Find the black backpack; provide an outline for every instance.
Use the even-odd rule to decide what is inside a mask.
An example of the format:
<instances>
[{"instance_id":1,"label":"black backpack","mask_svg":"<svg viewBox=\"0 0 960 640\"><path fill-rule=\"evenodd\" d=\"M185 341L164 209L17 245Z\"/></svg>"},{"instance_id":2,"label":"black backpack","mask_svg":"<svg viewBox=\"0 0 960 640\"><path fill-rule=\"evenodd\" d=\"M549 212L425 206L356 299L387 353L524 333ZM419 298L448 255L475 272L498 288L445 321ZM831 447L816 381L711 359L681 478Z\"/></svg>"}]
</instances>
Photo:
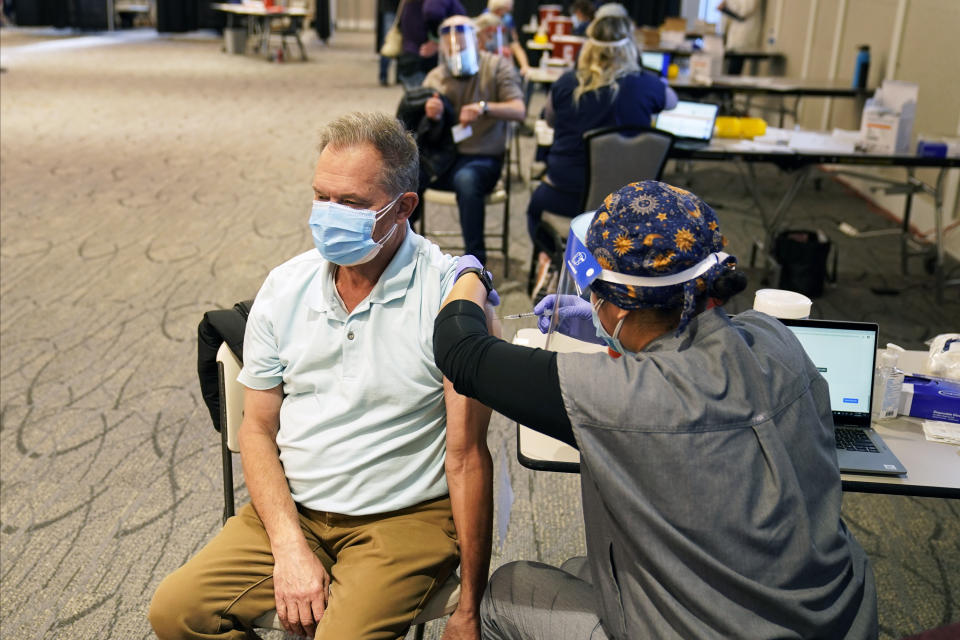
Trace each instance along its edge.
<instances>
[{"instance_id":1,"label":"black backpack","mask_svg":"<svg viewBox=\"0 0 960 640\"><path fill-rule=\"evenodd\" d=\"M444 104L443 117L437 122L425 116L425 104L430 97L439 92L435 89L427 87L418 87L406 91L398 106L396 116L413 135L420 154L420 191L426 188L452 166L457 156L457 149L452 137L451 129L457 122L458 116L454 111L453 106L445 96L439 95Z\"/></svg>"}]
</instances>

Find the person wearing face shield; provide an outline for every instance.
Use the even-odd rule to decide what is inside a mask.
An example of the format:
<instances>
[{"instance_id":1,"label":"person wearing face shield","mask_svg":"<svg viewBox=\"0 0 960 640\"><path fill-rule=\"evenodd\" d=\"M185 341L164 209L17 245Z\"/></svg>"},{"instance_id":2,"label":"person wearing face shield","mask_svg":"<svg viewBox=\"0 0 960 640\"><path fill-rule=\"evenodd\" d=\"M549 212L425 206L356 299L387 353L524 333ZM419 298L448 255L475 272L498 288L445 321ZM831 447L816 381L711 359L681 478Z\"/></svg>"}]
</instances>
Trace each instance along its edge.
<instances>
[{"instance_id":1,"label":"person wearing face shield","mask_svg":"<svg viewBox=\"0 0 960 640\"><path fill-rule=\"evenodd\" d=\"M435 120L443 119L445 107L441 95L448 100L457 116L459 126L454 128L454 139L457 145L457 158L451 167L432 184L420 186L455 191L466 252L486 263L484 238L484 198L495 186L500 177L507 138L507 121L521 121L525 116L525 107L519 81L511 63L503 58L478 49L474 24L468 17L454 16L443 22L440 29L440 64L427 75L422 86L434 89L437 94L425 104L426 117Z\"/></svg>"},{"instance_id":2,"label":"person wearing face shield","mask_svg":"<svg viewBox=\"0 0 960 640\"><path fill-rule=\"evenodd\" d=\"M398 78L406 90L420 86L426 74L436 66L438 57L438 29L443 20L453 15L465 15L466 12L460 0L406 0L400 9L400 27L402 35L402 52L398 60Z\"/></svg>"},{"instance_id":3,"label":"person wearing face shield","mask_svg":"<svg viewBox=\"0 0 960 640\"><path fill-rule=\"evenodd\" d=\"M489 0L484 13L491 13L500 19L502 47L513 57L521 74L526 75L530 68L529 61L524 48L519 39L512 13L514 6L513 0Z\"/></svg>"},{"instance_id":4,"label":"person wearing face shield","mask_svg":"<svg viewBox=\"0 0 960 640\"><path fill-rule=\"evenodd\" d=\"M574 219L567 253L587 296L548 297L535 311L545 318L549 309L562 333L610 347L603 353L558 353L508 344L487 334L481 309L487 291L471 273L459 279L436 320L434 334L436 362L458 391L533 429L562 440L579 449L587 554L558 568L535 562L512 562L501 567L492 575L481 609L484 639L791 638L877 638L876 588L870 562L841 517L841 487L827 384L791 332L775 318L751 310L729 317L721 305L746 285L729 254L714 210L690 192L656 181L630 184L609 195L595 213L584 214L581 237Z\"/></svg>"},{"instance_id":5,"label":"person wearing face shield","mask_svg":"<svg viewBox=\"0 0 960 640\"><path fill-rule=\"evenodd\" d=\"M651 127L653 115L676 106L677 96L664 79L643 71L638 62L638 47L633 36L634 24L625 16L609 15L592 20L575 69L564 73L551 87L544 114L546 122L554 128L553 143L546 156L546 174L531 196L527 210L527 226L530 237L542 249L548 249L553 236L537 231L545 211L567 217L578 215L586 187L587 153L582 134L593 129L617 126ZM539 269L545 269L550 263L549 251L542 251L537 257Z\"/></svg>"},{"instance_id":6,"label":"person wearing face shield","mask_svg":"<svg viewBox=\"0 0 960 640\"><path fill-rule=\"evenodd\" d=\"M252 638L252 621L274 608L288 632L324 640L402 638L423 604L460 564L460 604L448 621L444 639L479 638L479 604L488 574L491 533L492 464L485 440L490 410L455 393L434 364L431 335L433 320L458 271L478 266L474 259L453 259L413 232L407 221L417 202L418 156L413 138L393 116L357 113L338 118L322 131L308 223L315 247L270 271L250 310L243 345L244 414L239 436L244 475L251 499L198 554L160 584L151 603L150 620L159 639Z\"/></svg>"}]
</instances>

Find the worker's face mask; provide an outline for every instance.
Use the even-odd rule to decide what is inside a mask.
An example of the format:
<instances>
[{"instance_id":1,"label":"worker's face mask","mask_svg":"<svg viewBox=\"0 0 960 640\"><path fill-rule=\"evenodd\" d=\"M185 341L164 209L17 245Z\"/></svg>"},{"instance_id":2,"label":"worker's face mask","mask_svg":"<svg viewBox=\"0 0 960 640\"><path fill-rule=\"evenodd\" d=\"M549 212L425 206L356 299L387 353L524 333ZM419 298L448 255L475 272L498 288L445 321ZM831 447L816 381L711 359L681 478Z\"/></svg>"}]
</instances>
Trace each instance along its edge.
<instances>
[{"instance_id":1,"label":"worker's face mask","mask_svg":"<svg viewBox=\"0 0 960 640\"><path fill-rule=\"evenodd\" d=\"M629 353L623 346L619 339L619 335L626 316L619 320L612 336L604 328L598 314L599 308L603 304L604 300L598 297L596 301L592 306L592 320L596 331L596 335L603 340L612 351L622 355Z\"/></svg>"},{"instance_id":2,"label":"worker's face mask","mask_svg":"<svg viewBox=\"0 0 960 640\"><path fill-rule=\"evenodd\" d=\"M471 77L479 71L479 56L475 31L472 25L456 24L441 28L440 34L440 46L442 62L453 76L459 78Z\"/></svg>"},{"instance_id":3,"label":"worker's face mask","mask_svg":"<svg viewBox=\"0 0 960 640\"><path fill-rule=\"evenodd\" d=\"M355 209L345 205L328 201L314 201L309 222L316 248L327 261L342 266L352 266L368 262L374 258L395 232L397 227L396 222L380 241L374 241L372 235L375 225L397 202L403 194L399 194L394 200L378 211L366 209Z\"/></svg>"}]
</instances>

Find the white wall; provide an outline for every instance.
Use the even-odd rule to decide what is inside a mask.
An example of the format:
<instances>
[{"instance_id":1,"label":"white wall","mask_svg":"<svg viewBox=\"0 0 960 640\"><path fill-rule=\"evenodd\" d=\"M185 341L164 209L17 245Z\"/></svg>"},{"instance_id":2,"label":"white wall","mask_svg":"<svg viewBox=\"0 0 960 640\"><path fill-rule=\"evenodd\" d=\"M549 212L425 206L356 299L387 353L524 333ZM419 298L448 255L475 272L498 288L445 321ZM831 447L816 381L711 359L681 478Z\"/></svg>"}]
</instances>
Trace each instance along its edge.
<instances>
[{"instance_id":1,"label":"white wall","mask_svg":"<svg viewBox=\"0 0 960 640\"><path fill-rule=\"evenodd\" d=\"M852 82L853 68L858 45L869 44L871 51L870 86L879 86L884 78L916 82L920 87L914 134L943 135L960 135L960 0L768 0L765 33L775 30L777 48L787 55L786 75L814 80L834 79L840 82ZM858 129L861 105L851 100L803 99L798 124L812 129ZM958 194L959 171L953 170L947 176L944 203L944 225L960 218ZM852 185L882 208L899 217L903 208L904 196L889 196L869 189L869 183L853 180ZM912 221L917 229L925 231L933 228L933 201L928 195L915 197ZM960 259L960 233L960 229L948 236L948 250ZM866 169L880 175L903 178L904 169ZM918 177L932 183L937 171L918 171Z\"/></svg>"},{"instance_id":2,"label":"white wall","mask_svg":"<svg viewBox=\"0 0 960 640\"><path fill-rule=\"evenodd\" d=\"M331 5L331 17L335 24L337 29L346 30L365 30L374 31L376 23L376 0L335 0Z\"/></svg>"}]
</instances>

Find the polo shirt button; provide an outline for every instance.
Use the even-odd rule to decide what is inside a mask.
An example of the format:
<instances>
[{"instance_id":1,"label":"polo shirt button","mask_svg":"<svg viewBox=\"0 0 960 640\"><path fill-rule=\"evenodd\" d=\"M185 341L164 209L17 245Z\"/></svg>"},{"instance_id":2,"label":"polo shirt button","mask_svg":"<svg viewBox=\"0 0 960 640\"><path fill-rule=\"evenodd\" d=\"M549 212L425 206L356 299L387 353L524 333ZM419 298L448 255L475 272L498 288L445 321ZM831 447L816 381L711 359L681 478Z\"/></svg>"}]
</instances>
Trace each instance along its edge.
<instances>
[{"instance_id":1,"label":"polo shirt button","mask_svg":"<svg viewBox=\"0 0 960 640\"><path fill-rule=\"evenodd\" d=\"M353 331L349 331L347 335L347 339L352 341L354 339L355 335Z\"/></svg>"}]
</instances>

